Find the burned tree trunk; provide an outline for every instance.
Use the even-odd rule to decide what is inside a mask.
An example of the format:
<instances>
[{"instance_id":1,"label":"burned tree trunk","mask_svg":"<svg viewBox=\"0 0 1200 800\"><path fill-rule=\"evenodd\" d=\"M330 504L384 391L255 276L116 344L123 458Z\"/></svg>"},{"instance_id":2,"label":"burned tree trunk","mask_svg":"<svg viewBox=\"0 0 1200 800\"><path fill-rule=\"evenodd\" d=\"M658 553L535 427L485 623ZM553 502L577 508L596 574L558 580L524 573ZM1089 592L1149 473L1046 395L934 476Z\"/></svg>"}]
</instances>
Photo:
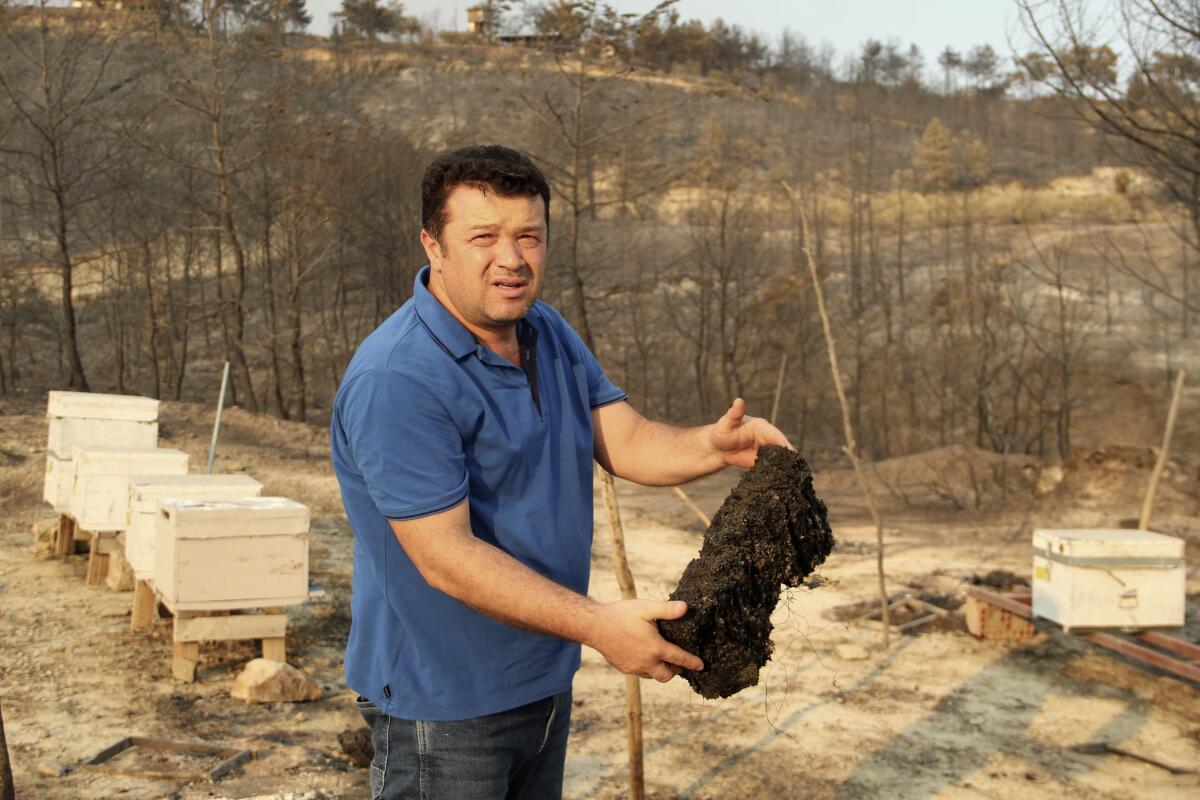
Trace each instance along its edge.
<instances>
[{"instance_id":1,"label":"burned tree trunk","mask_svg":"<svg viewBox=\"0 0 1200 800\"><path fill-rule=\"evenodd\" d=\"M760 668L768 661L772 650L770 617L779 599L782 585L796 587L824 560L836 545L826 518L826 506L815 496L810 468L798 454L783 447L769 445L760 448L755 466L744 475L712 520L698 557L689 563L670 599L688 603L687 615L677 620L660 620L658 624L664 637L701 658L706 667L700 672L682 672L695 691L707 698L726 697L757 683Z\"/></svg>"},{"instance_id":2,"label":"burned tree trunk","mask_svg":"<svg viewBox=\"0 0 1200 800\"><path fill-rule=\"evenodd\" d=\"M0 712L0 800L15 800L15 791L4 731L2 712Z\"/></svg>"}]
</instances>

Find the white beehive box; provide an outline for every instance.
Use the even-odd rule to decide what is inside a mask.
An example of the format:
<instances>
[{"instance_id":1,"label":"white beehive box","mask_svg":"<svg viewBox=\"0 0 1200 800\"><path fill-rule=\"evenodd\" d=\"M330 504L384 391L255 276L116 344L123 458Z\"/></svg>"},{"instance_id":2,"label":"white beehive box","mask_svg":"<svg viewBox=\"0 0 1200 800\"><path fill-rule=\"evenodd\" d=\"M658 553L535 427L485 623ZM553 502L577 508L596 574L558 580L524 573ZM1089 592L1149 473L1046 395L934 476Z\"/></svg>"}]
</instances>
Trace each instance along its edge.
<instances>
[{"instance_id":1,"label":"white beehive box","mask_svg":"<svg viewBox=\"0 0 1200 800\"><path fill-rule=\"evenodd\" d=\"M1127 628L1178 627L1184 624L1185 584L1184 542L1178 538L1156 533L1131 530L1040 530L1033 533L1033 567L1032 610L1034 615L1056 621L1067 631L1077 628Z\"/></svg>"},{"instance_id":2,"label":"white beehive box","mask_svg":"<svg viewBox=\"0 0 1200 800\"><path fill-rule=\"evenodd\" d=\"M161 475L131 477L129 481L129 524L125 534L125 554L137 578L143 580L153 578L154 552L159 501L163 499L200 499L215 500L257 497L261 492L261 483L246 474L209 475L205 474Z\"/></svg>"},{"instance_id":3,"label":"white beehive box","mask_svg":"<svg viewBox=\"0 0 1200 800\"><path fill-rule=\"evenodd\" d=\"M54 507L59 513L66 513L70 511L70 501L74 467L72 459L64 459L48 454L46 464L43 495L44 500Z\"/></svg>"},{"instance_id":4,"label":"white beehive box","mask_svg":"<svg viewBox=\"0 0 1200 800\"><path fill-rule=\"evenodd\" d=\"M159 400L137 396L74 392L50 391L48 399L47 410L49 435L47 447L48 453L60 459L71 459L76 449L94 447L123 447L132 449L153 448L157 444Z\"/></svg>"},{"instance_id":5,"label":"white beehive box","mask_svg":"<svg viewBox=\"0 0 1200 800\"><path fill-rule=\"evenodd\" d=\"M73 479L73 456L76 449L99 447L153 448L157 445L159 400L144 397L80 392L50 391L48 395L47 409L48 427L47 461L43 498L61 513L70 513L70 496Z\"/></svg>"},{"instance_id":6,"label":"white beehive box","mask_svg":"<svg viewBox=\"0 0 1200 800\"><path fill-rule=\"evenodd\" d=\"M154 561L154 585L171 611L259 608L298 604L308 598L308 548L309 508L285 498L267 497L236 500L161 500L157 522Z\"/></svg>"},{"instance_id":7,"label":"white beehive box","mask_svg":"<svg viewBox=\"0 0 1200 800\"><path fill-rule=\"evenodd\" d=\"M70 503L70 512L80 529L92 532L120 531L127 528L129 520L129 477L139 475L182 475L188 471L188 455L182 451L164 448L126 449L109 447L103 448L76 449Z\"/></svg>"}]
</instances>

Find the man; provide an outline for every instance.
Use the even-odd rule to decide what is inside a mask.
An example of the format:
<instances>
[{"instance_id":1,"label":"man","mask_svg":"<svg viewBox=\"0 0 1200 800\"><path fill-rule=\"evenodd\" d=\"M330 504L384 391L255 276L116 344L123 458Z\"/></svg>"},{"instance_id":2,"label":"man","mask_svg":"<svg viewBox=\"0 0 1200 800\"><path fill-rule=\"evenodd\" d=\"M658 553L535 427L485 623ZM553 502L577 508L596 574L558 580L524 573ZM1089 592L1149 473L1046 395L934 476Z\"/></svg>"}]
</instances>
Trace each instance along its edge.
<instances>
[{"instance_id":1,"label":"man","mask_svg":"<svg viewBox=\"0 0 1200 800\"><path fill-rule=\"evenodd\" d=\"M361 694L358 707L373 732L375 756L370 775L373 798L537 798L560 797L574 674L579 665L581 643L596 649L621 672L668 681L683 668L702 669L700 660L661 638L653 621L685 614L684 603L644 600L597 603L586 596L590 564L593 458L616 475L648 485L675 485L731 465L750 467L761 443L788 444L775 427L747 416L739 398L716 424L684 430L648 421L634 410L560 314L538 300L547 249L550 193L545 178L527 157L506 147L481 145L445 154L428 167L422 183L422 243L430 263L418 273L412 297L363 342L344 374L332 417L332 458L355 539L351 633L346 654L346 682Z\"/></svg>"}]
</instances>

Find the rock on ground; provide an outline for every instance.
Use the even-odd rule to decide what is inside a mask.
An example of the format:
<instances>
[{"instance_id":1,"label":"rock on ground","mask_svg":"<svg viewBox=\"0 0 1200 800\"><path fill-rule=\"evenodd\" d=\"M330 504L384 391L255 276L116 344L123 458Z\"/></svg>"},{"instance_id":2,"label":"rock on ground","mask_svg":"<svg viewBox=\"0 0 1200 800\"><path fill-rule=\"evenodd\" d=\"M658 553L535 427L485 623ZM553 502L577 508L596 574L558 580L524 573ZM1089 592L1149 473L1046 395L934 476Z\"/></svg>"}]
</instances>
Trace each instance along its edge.
<instances>
[{"instance_id":1,"label":"rock on ground","mask_svg":"<svg viewBox=\"0 0 1200 800\"><path fill-rule=\"evenodd\" d=\"M839 659L847 661L854 661L865 660L871 657L869 651L861 645L850 643L837 644L834 649L834 653Z\"/></svg>"},{"instance_id":2,"label":"rock on ground","mask_svg":"<svg viewBox=\"0 0 1200 800\"><path fill-rule=\"evenodd\" d=\"M778 602L782 583L794 588L824 560L835 544L827 521L825 505L815 496L810 468L798 454L784 447L768 445L759 449L755 466L745 473L712 520L698 558L689 563L670 598L688 602L688 612L679 620L662 620L658 623L664 637L701 658L706 667L697 673L686 669L682 673L694 690L706 698L727 697L757 682L760 668L769 660L772 648L770 616Z\"/></svg>"},{"instance_id":3,"label":"rock on ground","mask_svg":"<svg viewBox=\"0 0 1200 800\"><path fill-rule=\"evenodd\" d=\"M133 591L135 582L135 575L131 565L126 558L121 548L117 547L109 555L108 571L106 579L106 585L110 590L120 592Z\"/></svg>"},{"instance_id":4,"label":"rock on ground","mask_svg":"<svg viewBox=\"0 0 1200 800\"><path fill-rule=\"evenodd\" d=\"M57 517L35 521L32 525L33 543L32 553L39 558L50 558L56 555L56 544L59 520Z\"/></svg>"},{"instance_id":5,"label":"rock on ground","mask_svg":"<svg viewBox=\"0 0 1200 800\"><path fill-rule=\"evenodd\" d=\"M250 661L236 679L231 693L233 697L249 703L298 702L317 700L321 695L321 690L317 684L301 671L283 662L259 658Z\"/></svg>"}]
</instances>

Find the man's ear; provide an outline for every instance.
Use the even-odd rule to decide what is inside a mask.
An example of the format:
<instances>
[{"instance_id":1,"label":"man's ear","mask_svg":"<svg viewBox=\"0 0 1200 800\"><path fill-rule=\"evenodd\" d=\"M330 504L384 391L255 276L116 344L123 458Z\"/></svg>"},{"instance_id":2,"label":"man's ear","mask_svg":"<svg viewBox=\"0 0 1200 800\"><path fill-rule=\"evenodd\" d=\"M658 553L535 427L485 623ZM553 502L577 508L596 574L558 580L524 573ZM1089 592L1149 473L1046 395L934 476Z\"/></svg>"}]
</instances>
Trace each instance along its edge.
<instances>
[{"instance_id":1,"label":"man's ear","mask_svg":"<svg viewBox=\"0 0 1200 800\"><path fill-rule=\"evenodd\" d=\"M442 258L442 251L439 243L428 231L423 228L420 234L420 241L431 266L436 269L440 267L440 261Z\"/></svg>"}]
</instances>

